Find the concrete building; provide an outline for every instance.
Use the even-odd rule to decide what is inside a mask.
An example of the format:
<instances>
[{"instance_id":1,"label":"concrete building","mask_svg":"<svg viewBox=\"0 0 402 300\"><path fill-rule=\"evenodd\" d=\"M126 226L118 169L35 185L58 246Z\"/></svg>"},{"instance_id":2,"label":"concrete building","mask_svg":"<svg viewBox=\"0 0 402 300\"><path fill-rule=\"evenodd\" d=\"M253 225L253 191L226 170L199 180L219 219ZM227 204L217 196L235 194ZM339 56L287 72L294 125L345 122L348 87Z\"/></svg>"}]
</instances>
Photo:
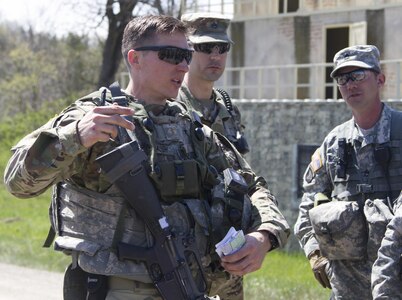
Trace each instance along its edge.
<instances>
[{"instance_id":1,"label":"concrete building","mask_svg":"<svg viewBox=\"0 0 402 300\"><path fill-rule=\"evenodd\" d=\"M335 85L329 75L334 54L339 50L350 45L363 44L374 44L379 48L382 54L383 67L387 74L388 83L384 93L385 98L400 98L401 90L402 35L399 31L402 25L402 0L230 0L187 0L186 12L193 11L211 11L223 13L232 17L230 32L235 45L231 51L227 71L220 84L227 89L234 98L244 99L326 99L339 97Z\"/></svg>"}]
</instances>

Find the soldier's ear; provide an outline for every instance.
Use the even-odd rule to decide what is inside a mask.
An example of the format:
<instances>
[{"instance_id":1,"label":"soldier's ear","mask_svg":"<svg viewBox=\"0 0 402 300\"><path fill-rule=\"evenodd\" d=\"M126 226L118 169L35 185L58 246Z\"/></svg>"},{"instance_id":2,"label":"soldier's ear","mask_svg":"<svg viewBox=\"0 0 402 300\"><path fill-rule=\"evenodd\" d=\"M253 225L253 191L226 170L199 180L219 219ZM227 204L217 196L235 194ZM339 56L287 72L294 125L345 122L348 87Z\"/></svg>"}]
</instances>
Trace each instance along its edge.
<instances>
[{"instance_id":1,"label":"soldier's ear","mask_svg":"<svg viewBox=\"0 0 402 300\"><path fill-rule=\"evenodd\" d=\"M133 66L137 64L138 64L139 60L139 56L138 58L139 53L136 51L132 49L128 51L127 56L128 61L131 66Z\"/></svg>"},{"instance_id":2,"label":"soldier's ear","mask_svg":"<svg viewBox=\"0 0 402 300\"><path fill-rule=\"evenodd\" d=\"M381 74L378 74L377 78L377 82L380 87L382 87L385 83L385 75L383 73L379 73Z\"/></svg>"}]
</instances>

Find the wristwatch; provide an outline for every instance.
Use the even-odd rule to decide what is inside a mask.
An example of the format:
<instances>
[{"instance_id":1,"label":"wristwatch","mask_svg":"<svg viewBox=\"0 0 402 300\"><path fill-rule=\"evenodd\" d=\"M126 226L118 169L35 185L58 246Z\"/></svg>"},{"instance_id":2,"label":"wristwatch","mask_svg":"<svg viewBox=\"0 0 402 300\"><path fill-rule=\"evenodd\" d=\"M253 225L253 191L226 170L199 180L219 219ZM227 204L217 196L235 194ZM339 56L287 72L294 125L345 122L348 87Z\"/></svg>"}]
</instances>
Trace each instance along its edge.
<instances>
[{"instance_id":1,"label":"wristwatch","mask_svg":"<svg viewBox=\"0 0 402 300\"><path fill-rule=\"evenodd\" d=\"M269 252L279 247L279 243L278 240L275 235L268 231L267 230L268 237L271 244L271 248L267 251Z\"/></svg>"}]
</instances>

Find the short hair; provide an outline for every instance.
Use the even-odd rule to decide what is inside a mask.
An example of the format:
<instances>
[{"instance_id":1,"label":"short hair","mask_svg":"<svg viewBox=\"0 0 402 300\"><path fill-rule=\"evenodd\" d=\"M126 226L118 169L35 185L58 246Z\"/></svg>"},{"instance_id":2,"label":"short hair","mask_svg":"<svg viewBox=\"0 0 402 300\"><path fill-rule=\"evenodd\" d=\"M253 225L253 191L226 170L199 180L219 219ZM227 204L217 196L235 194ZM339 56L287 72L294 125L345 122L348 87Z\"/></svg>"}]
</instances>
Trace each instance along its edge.
<instances>
[{"instance_id":1,"label":"short hair","mask_svg":"<svg viewBox=\"0 0 402 300\"><path fill-rule=\"evenodd\" d=\"M126 26L124 30L122 41L122 54L126 64L129 69L129 65L127 59L127 55L130 50L144 45L145 42L152 41L157 35L162 34L166 34L181 33L186 34L187 30L184 24L179 20L173 17L164 15L148 15L144 16L139 16L132 19Z\"/></svg>"}]
</instances>

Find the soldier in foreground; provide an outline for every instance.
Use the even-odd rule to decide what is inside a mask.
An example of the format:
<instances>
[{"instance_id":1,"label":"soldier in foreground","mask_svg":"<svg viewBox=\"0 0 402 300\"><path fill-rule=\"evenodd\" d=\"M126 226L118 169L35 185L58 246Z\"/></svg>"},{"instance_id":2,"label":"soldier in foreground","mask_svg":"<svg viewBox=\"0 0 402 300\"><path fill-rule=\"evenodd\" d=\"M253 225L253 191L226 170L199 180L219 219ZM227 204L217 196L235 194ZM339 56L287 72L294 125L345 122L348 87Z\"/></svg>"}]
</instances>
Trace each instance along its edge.
<instances>
[{"instance_id":1,"label":"soldier in foreground","mask_svg":"<svg viewBox=\"0 0 402 300\"><path fill-rule=\"evenodd\" d=\"M233 104L227 92L221 89L214 88L214 84L222 75L225 70L227 57L231 47L234 43L227 34L227 30L230 23L230 19L221 14L213 13L190 13L183 15L181 19L185 24L189 31L188 37L190 45L194 48L193 59L189 67L189 71L185 76L184 80L177 99L184 102L185 104L198 113L203 123L207 125L217 132L221 133L233 143L241 154L245 154L250 150L246 139L244 135L244 127L241 121L241 115L237 106Z\"/></svg>"},{"instance_id":2,"label":"soldier in foreground","mask_svg":"<svg viewBox=\"0 0 402 300\"><path fill-rule=\"evenodd\" d=\"M88 288L88 299L120 300L125 299L207 299L207 284L203 271L211 264L215 255L214 243L221 238L221 232L233 225L245 230L245 244L235 253L222 257L221 264L231 274L242 276L259 269L267 252L273 248L272 236L280 246L285 244L289 231L288 225L279 210L275 199L265 187L265 181L255 175L231 144L218 140L214 133L186 110L182 104L172 100L176 97L192 57L192 51L188 46L183 23L175 18L164 16L135 17L125 28L122 44L122 53L130 74L130 82L125 91L114 85L108 90L102 89L78 100L49 122L25 137L12 149L13 153L5 172L5 183L12 195L23 198L35 197L54 185L51 214L52 225L58 235L55 241L55 248L72 256L71 271L79 267L90 275L98 275L98 286ZM237 217L232 223L228 214L233 208L226 205L227 197L236 202ZM232 166L225 158L232 152ZM230 180L226 184L224 175L228 173Z\"/></svg>"},{"instance_id":3,"label":"soldier in foreground","mask_svg":"<svg viewBox=\"0 0 402 300\"><path fill-rule=\"evenodd\" d=\"M330 76L337 82L341 95L352 112L353 118L333 129L313 155L311 162L304 175L304 193L300 206L299 216L295 226L295 233L310 263L316 278L324 288L332 288L332 299L372 299L370 277L379 246L390 218L393 205L402 188L402 158L399 153L402 142L401 128L402 113L392 109L380 100L380 91L385 82L385 76L381 71L379 50L373 45L359 45L343 49L334 56L334 68Z\"/></svg>"}]
</instances>

